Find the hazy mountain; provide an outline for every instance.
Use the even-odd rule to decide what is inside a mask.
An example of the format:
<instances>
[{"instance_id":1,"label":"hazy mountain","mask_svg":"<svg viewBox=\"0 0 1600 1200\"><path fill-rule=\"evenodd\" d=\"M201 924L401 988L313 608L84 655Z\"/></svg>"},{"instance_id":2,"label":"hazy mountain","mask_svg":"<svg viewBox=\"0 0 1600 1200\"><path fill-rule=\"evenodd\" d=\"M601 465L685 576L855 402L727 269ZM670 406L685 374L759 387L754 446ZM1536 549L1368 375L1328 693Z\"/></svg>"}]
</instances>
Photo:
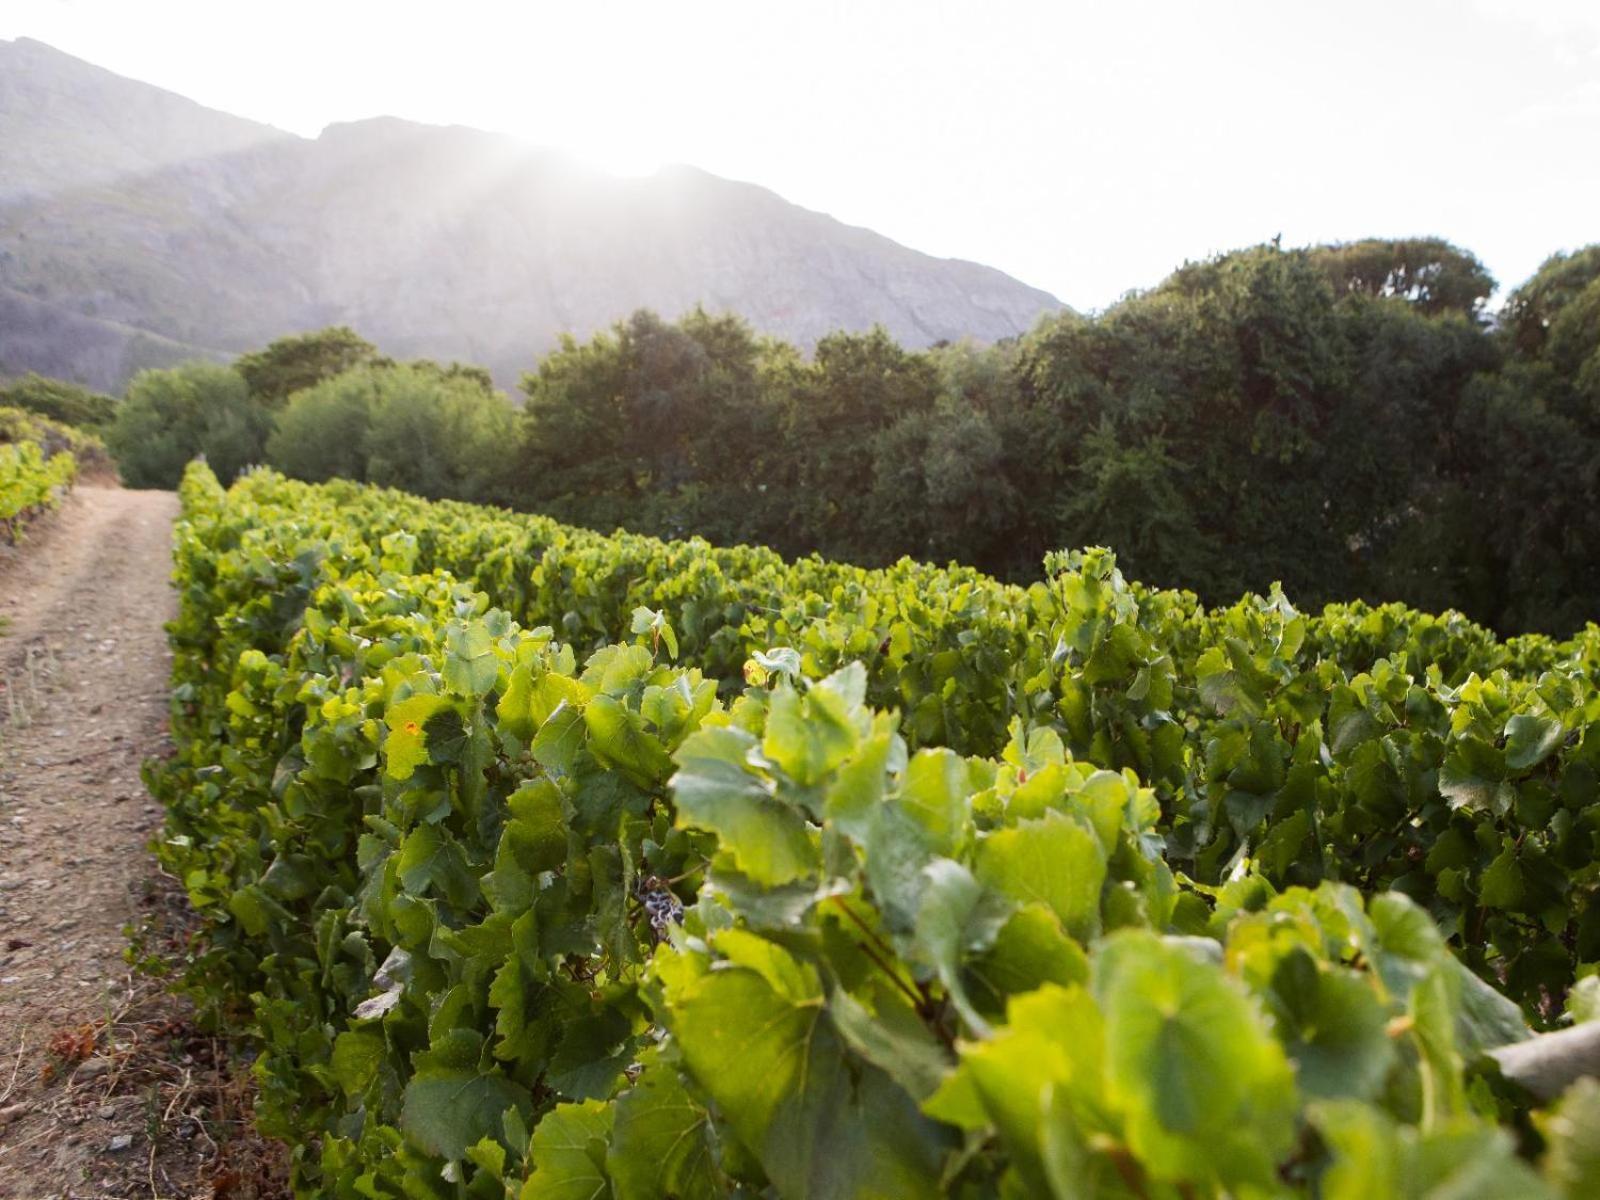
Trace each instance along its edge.
<instances>
[{"instance_id":1,"label":"hazy mountain","mask_svg":"<svg viewBox=\"0 0 1600 1200\"><path fill-rule=\"evenodd\" d=\"M763 188L676 166L644 179L620 179L500 135L382 118L331 127L309 140L212 111L24 39L0 44L0 371L36 370L115 388L135 369L198 354L231 355L291 331L348 323L391 354L477 361L508 385L564 332L587 334L642 306L673 317L697 303L741 313L759 329L804 344L833 329L883 325L908 346L967 336L988 340L1020 333L1060 302L991 268L930 257L788 202Z\"/></svg>"},{"instance_id":2,"label":"hazy mountain","mask_svg":"<svg viewBox=\"0 0 1600 1200\"><path fill-rule=\"evenodd\" d=\"M60 188L110 181L190 160L240 150L291 136L270 127L211 110L173 93L125 78L72 57L30 38L0 42L0 198L31 192L47 194Z\"/></svg>"}]
</instances>

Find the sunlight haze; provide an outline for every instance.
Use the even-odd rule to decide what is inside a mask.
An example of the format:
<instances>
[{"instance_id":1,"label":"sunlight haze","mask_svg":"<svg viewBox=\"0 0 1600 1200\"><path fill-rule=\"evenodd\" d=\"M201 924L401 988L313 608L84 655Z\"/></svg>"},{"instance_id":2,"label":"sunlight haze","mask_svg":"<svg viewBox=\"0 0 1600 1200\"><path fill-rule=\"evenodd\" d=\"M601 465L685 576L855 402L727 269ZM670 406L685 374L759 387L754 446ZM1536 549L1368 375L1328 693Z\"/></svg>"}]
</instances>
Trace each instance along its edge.
<instances>
[{"instance_id":1,"label":"sunlight haze","mask_svg":"<svg viewBox=\"0 0 1600 1200\"><path fill-rule=\"evenodd\" d=\"M1526 278L1552 250L1592 241L1600 198L1600 6L1581 3L1354 3L1320 8L1276 4L780 3L589 4L127 3L117 0L10 0L0 11L0 38L27 37L214 107L313 137L327 124L383 114L504 131L624 174L678 161L769 187L792 201L876 230L921 251L991 264L1082 309L1103 308L1128 289L1153 285L1180 262L1282 235L1284 244L1437 233L1480 255L1504 289Z\"/></svg>"}]
</instances>

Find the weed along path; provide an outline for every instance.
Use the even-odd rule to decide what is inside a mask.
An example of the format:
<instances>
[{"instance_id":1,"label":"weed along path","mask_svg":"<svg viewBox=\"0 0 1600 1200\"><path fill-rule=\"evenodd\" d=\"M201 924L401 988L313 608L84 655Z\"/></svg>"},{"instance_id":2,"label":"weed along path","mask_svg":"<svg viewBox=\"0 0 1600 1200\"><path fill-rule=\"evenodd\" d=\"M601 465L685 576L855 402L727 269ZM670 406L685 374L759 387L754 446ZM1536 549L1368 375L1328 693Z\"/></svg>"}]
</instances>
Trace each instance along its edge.
<instances>
[{"instance_id":1,"label":"weed along path","mask_svg":"<svg viewBox=\"0 0 1600 1200\"><path fill-rule=\"evenodd\" d=\"M169 581L171 528L179 508L174 494L84 486L0 564L0 909L0 1197L148 1195L159 1187L129 1191L121 1180L155 1173L143 1101L119 1080L128 1060L128 1013L152 988L124 963L124 927L138 916L154 870L145 846L161 819L138 777L141 761L163 746L169 658L162 625L176 609Z\"/></svg>"}]
</instances>

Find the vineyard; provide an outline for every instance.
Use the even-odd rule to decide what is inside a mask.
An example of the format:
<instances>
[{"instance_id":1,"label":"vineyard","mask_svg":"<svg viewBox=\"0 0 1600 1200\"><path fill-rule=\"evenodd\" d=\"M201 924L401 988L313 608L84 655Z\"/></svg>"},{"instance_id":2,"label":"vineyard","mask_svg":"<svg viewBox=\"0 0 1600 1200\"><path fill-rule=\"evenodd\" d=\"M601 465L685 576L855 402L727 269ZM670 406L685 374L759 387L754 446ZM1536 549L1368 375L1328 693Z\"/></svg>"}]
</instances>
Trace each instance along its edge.
<instances>
[{"instance_id":1,"label":"vineyard","mask_svg":"<svg viewBox=\"0 0 1600 1200\"><path fill-rule=\"evenodd\" d=\"M55 509L77 476L79 463L74 451L99 447L98 440L43 417L17 409L0 407L0 528L9 542L16 543L28 522L42 512Z\"/></svg>"},{"instance_id":2,"label":"vineyard","mask_svg":"<svg viewBox=\"0 0 1600 1200\"><path fill-rule=\"evenodd\" d=\"M261 1126L292 1145L302 1194L347 1198L1058 1197L1581 1197L1600 1191L1600 1085L1576 1078L1600 1068L1600 899L1600 631L1503 641L1460 617L1351 603L1302 614L1278 590L1220 609L1125 581L1105 550L1052 555L1031 587L906 561L880 571L749 548L592 533L541 518L342 483L310 486L257 470L226 491L197 464L182 484L172 727L178 754L146 770L168 819L158 850L205 922L185 983L217 1021L254 1037Z\"/></svg>"}]
</instances>

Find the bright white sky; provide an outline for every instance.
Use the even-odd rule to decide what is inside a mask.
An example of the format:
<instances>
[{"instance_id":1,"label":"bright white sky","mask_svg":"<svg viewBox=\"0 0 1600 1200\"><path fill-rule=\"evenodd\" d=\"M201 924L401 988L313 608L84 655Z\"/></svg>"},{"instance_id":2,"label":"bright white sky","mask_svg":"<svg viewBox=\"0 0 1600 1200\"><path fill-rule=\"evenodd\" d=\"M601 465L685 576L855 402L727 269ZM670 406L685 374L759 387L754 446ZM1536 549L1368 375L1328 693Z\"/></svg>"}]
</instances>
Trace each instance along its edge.
<instances>
[{"instance_id":1,"label":"bright white sky","mask_svg":"<svg viewBox=\"0 0 1600 1200\"><path fill-rule=\"evenodd\" d=\"M1286 245L1364 237L1440 234L1476 252L1505 286L1526 278L1549 253L1600 239L1600 0L1341 0L1317 5L1270 0L937 3L932 0L653 0L649 3L441 0L2 0L0 37L26 36L221 109L313 136L328 122L385 114L506 131L630 173L673 161L764 184L788 198L927 252L990 263L1083 309L1103 308L1127 289L1152 285L1181 261L1282 235Z\"/></svg>"}]
</instances>

